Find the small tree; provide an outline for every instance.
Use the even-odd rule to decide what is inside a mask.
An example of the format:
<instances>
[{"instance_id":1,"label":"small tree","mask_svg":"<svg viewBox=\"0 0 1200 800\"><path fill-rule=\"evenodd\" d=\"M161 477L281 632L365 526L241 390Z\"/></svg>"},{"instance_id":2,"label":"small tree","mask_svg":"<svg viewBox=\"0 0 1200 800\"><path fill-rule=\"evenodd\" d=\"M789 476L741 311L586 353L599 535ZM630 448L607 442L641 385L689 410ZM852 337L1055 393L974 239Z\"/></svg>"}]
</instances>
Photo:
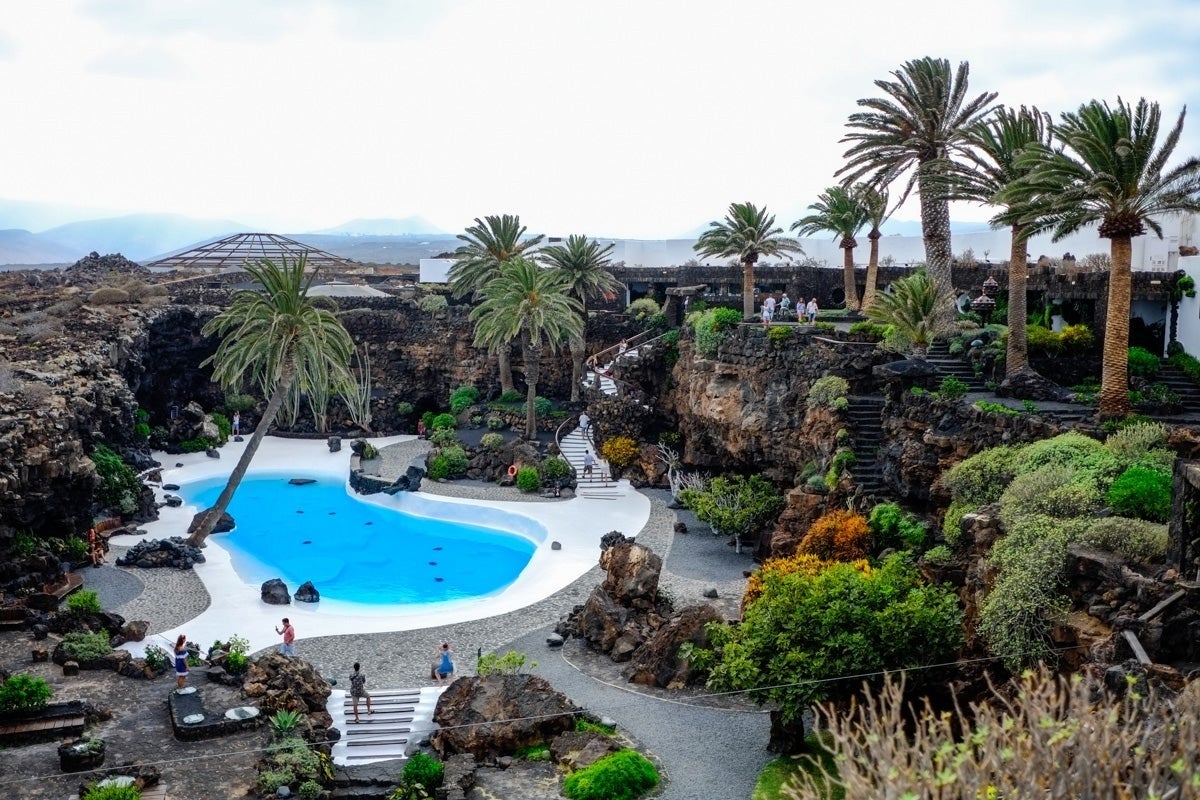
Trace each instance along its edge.
<instances>
[{"instance_id":1,"label":"small tree","mask_svg":"<svg viewBox=\"0 0 1200 800\"><path fill-rule=\"evenodd\" d=\"M866 312L870 321L890 327L889 333L882 345L903 352L911 353L913 358L923 360L931 343L939 336L949 332L953 323L941 310L951 305L953 301L950 295L942 293L926 273L919 272L892 283L891 292L877 295L875 302Z\"/></svg>"},{"instance_id":2,"label":"small tree","mask_svg":"<svg viewBox=\"0 0 1200 800\"><path fill-rule=\"evenodd\" d=\"M697 517L710 525L716 534L734 536L736 552L741 553L741 541L757 531L778 513L784 503L776 489L762 477L756 475L748 477L741 476L713 478L703 489L686 489L681 492L681 502L696 513Z\"/></svg>"}]
</instances>

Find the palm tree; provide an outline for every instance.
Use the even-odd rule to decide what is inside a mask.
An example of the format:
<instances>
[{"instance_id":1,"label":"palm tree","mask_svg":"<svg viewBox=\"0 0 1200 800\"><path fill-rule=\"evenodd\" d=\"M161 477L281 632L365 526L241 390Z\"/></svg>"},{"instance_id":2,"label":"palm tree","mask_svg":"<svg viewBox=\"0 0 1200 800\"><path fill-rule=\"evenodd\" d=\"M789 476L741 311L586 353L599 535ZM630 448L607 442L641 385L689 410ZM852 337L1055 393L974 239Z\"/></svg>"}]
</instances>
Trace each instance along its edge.
<instances>
[{"instance_id":1,"label":"palm tree","mask_svg":"<svg viewBox=\"0 0 1200 800\"><path fill-rule=\"evenodd\" d=\"M941 312L952 301L952 297L940 291L935 283L926 272L920 271L891 284L891 291L877 294L875 303L864 312L872 322L891 327L885 343L889 348L909 352L914 359L925 360L929 346L937 337L949 332L953 324L949 317Z\"/></svg>"},{"instance_id":2,"label":"palm tree","mask_svg":"<svg viewBox=\"0 0 1200 800\"><path fill-rule=\"evenodd\" d=\"M474 344L493 350L508 346L515 339L520 339L524 361L527 397L526 437L532 439L537 433L535 404L537 383L540 371L540 356L544 344L556 353L562 340L582 335L581 303L568 294L569 286L562 271L542 268L532 260L517 255L501 264L500 273L482 288L482 301L469 314L475 324Z\"/></svg>"},{"instance_id":3,"label":"palm tree","mask_svg":"<svg viewBox=\"0 0 1200 800\"><path fill-rule=\"evenodd\" d=\"M346 329L331 311L314 306L307 293L314 274L305 275L306 257L302 256L289 264L285 257L279 266L265 258L245 268L264 291L242 290L236 293L230 306L204 325L202 334L222 336L218 349L202 365L213 364L213 378L228 391L248 381L256 383L269 399L264 412L217 501L188 540L189 545L201 546L226 510L260 444L286 398L297 390L331 386L351 379L348 368L354 345Z\"/></svg>"},{"instance_id":4,"label":"palm tree","mask_svg":"<svg viewBox=\"0 0 1200 800\"><path fill-rule=\"evenodd\" d=\"M862 303L862 309L868 309L874 303L878 278L879 256L879 241L882 236L880 228L889 217L894 209L889 210L889 193L885 187L877 189L859 183L862 201L867 211L867 221L871 227L868 237L870 247L866 281Z\"/></svg>"},{"instance_id":5,"label":"palm tree","mask_svg":"<svg viewBox=\"0 0 1200 800\"><path fill-rule=\"evenodd\" d=\"M860 308L857 290L853 251L857 244L855 236L867 221L867 211L857 190L838 185L828 188L809 209L815 213L794 222L790 229L802 236L809 236L820 233L833 233L843 251L844 285L846 309L854 312Z\"/></svg>"},{"instance_id":6,"label":"palm tree","mask_svg":"<svg viewBox=\"0 0 1200 800\"><path fill-rule=\"evenodd\" d=\"M1132 106L1118 98L1116 107L1094 100L1061 115L1061 122L1052 126L1052 133L1063 149L1029 148L1018 161L1031 170L1026 178L1011 185L997 198L1002 202L1034 197L1022 220L1031 234L1051 229L1055 241L1089 224L1099 223L1098 236L1110 239L1111 262L1103 352L1099 415L1108 419L1128 413L1128 341L1131 292L1132 239L1151 230L1161 238L1162 232L1155 215L1200 211L1200 159L1193 157L1168 170L1167 164L1180 140L1186 113L1186 107L1160 144L1160 106L1143 98Z\"/></svg>"},{"instance_id":7,"label":"palm tree","mask_svg":"<svg viewBox=\"0 0 1200 800\"><path fill-rule=\"evenodd\" d=\"M947 169L950 182L949 188L954 198L1006 206L992 221L994 226L1009 224L1011 234L1008 279L1008 329L1005 371L1008 378L1028 369L1027 338L1026 334L1027 236L1021 220L1025 203L1032 198L1017 192L1010 193L1008 203L999 203L997 195L1026 176L1030 168L1028 161L1020 162L1020 155L1030 148L1049 148L1051 123L1049 114L1023 106L1019 109L1002 108L996 110L990 119L977 123L970 128L967 135L969 146L965 163L950 164Z\"/></svg>"},{"instance_id":8,"label":"palm tree","mask_svg":"<svg viewBox=\"0 0 1200 800\"><path fill-rule=\"evenodd\" d=\"M578 401L586 351L585 333L587 322L586 304L588 299L599 297L621 290L624 286L607 270L611 264L610 254L614 247L613 242L603 246L583 235L569 235L564 245L553 245L543 248L540 252L546 264L565 275L569 292L580 300L582 323L581 334L569 340L573 365L570 400Z\"/></svg>"},{"instance_id":9,"label":"palm tree","mask_svg":"<svg viewBox=\"0 0 1200 800\"><path fill-rule=\"evenodd\" d=\"M526 227L521 225L519 215L486 215L482 221L475 217L474 224L456 237L465 243L458 247L454 254L456 260L449 272L451 290L455 299L467 296L478 299L484 286L499 274L501 265L512 257L529 254L542 241L542 235L526 238ZM502 393L512 391L514 387L510 362L510 347L497 347L496 352Z\"/></svg>"},{"instance_id":10,"label":"palm tree","mask_svg":"<svg viewBox=\"0 0 1200 800\"><path fill-rule=\"evenodd\" d=\"M892 72L895 81L879 80L874 83L887 96L856 101L865 110L850 115L847 126L853 130L840 141L853 143L846 153L847 163L838 172L849 183L867 176L871 186L881 189L909 171L910 176L897 206L903 203L915 186L920 197L922 228L928 271L942 294L953 296L951 239L948 200L929 186L943 164L963 151L967 129L989 112L996 93L988 92L967 100L969 65L963 61L953 73L948 60L924 57L904 63L900 69Z\"/></svg>"},{"instance_id":11,"label":"palm tree","mask_svg":"<svg viewBox=\"0 0 1200 800\"><path fill-rule=\"evenodd\" d=\"M710 222L708 228L702 233L693 249L703 257L736 257L743 266L743 312L746 319L754 316L754 266L760 256L778 256L790 253L804 254L800 244L794 239L782 235L784 230L775 226L775 217L764 208L760 209L751 203L732 203L724 220Z\"/></svg>"}]
</instances>

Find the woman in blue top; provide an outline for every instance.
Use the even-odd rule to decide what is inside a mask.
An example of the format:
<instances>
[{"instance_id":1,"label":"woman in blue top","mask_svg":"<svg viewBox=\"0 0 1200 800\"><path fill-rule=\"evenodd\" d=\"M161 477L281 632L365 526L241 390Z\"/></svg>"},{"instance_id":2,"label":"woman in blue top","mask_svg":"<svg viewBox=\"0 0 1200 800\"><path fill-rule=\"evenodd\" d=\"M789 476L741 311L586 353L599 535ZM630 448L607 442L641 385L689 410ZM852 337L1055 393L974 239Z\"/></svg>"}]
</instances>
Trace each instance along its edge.
<instances>
[{"instance_id":1,"label":"woman in blue top","mask_svg":"<svg viewBox=\"0 0 1200 800\"><path fill-rule=\"evenodd\" d=\"M441 685L443 681L453 681L454 677L454 667L452 657L452 652L448 642L443 642L438 653L438 658L435 668L435 675L437 680L437 684Z\"/></svg>"},{"instance_id":2,"label":"woman in blue top","mask_svg":"<svg viewBox=\"0 0 1200 800\"><path fill-rule=\"evenodd\" d=\"M183 689L188 675L188 666L187 664L188 652L186 648L186 635L180 634L177 639L174 650L175 658L175 668L177 679L177 689Z\"/></svg>"}]
</instances>

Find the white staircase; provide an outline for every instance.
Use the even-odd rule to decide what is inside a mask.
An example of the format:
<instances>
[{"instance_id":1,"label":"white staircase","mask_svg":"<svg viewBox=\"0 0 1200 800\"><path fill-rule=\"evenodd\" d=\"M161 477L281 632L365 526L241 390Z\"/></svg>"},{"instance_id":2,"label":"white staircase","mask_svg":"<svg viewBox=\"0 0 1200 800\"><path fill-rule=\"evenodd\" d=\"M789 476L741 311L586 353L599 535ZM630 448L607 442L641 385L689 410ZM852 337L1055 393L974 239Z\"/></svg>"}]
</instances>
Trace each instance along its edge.
<instances>
[{"instance_id":1,"label":"white staircase","mask_svg":"<svg viewBox=\"0 0 1200 800\"><path fill-rule=\"evenodd\" d=\"M432 717L438 698L446 687L426 687L417 689L376 691L370 692L373 712L368 714L365 698L359 701L359 722L354 721L351 698L346 691L334 690L327 701L327 710L333 719L333 724L344 734L332 747L332 758L336 765L362 764L382 760L406 758L419 741L427 737L435 728Z\"/></svg>"},{"instance_id":2,"label":"white staircase","mask_svg":"<svg viewBox=\"0 0 1200 800\"><path fill-rule=\"evenodd\" d=\"M559 439L560 453L574 469L577 479L576 494L580 497L604 500L617 500L626 494L628 484L612 479L610 467L607 462L601 459L590 437L586 437L579 427ZM591 477L584 474L584 453L589 450L595 459Z\"/></svg>"},{"instance_id":3,"label":"white staircase","mask_svg":"<svg viewBox=\"0 0 1200 800\"><path fill-rule=\"evenodd\" d=\"M639 358L639 350L648 349L651 345L647 342L638 346L629 348L622 352L614 351L612 360L597 369L600 377L599 388L605 395L614 396L618 394L619 390L618 383L609 376L618 362L633 360ZM597 371L593 369L586 369L581 384L586 388L594 387ZM611 347L603 353L612 351Z\"/></svg>"}]
</instances>

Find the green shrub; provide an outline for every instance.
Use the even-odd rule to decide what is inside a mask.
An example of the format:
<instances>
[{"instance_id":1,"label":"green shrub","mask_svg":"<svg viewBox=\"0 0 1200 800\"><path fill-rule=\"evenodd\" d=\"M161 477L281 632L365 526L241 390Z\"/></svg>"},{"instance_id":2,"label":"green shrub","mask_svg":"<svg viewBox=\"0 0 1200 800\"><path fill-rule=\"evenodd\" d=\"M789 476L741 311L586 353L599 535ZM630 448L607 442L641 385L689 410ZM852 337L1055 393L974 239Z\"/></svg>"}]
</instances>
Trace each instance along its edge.
<instances>
[{"instance_id":1,"label":"green shrub","mask_svg":"<svg viewBox=\"0 0 1200 800\"><path fill-rule=\"evenodd\" d=\"M206 437L197 437L192 439L182 440L179 444L181 451L185 453L204 452L214 447L216 443Z\"/></svg>"},{"instance_id":2,"label":"green shrub","mask_svg":"<svg viewBox=\"0 0 1200 800\"><path fill-rule=\"evenodd\" d=\"M452 428L438 428L429 433L427 437L431 444L439 448L455 445L458 441L457 431Z\"/></svg>"},{"instance_id":3,"label":"green shrub","mask_svg":"<svg viewBox=\"0 0 1200 800\"><path fill-rule=\"evenodd\" d=\"M657 785L660 777L652 763L635 751L624 749L603 758L590 765L571 774L564 780L562 793L571 800L634 800Z\"/></svg>"},{"instance_id":4,"label":"green shrub","mask_svg":"<svg viewBox=\"0 0 1200 800\"><path fill-rule=\"evenodd\" d=\"M944 566L953 562L954 558L953 553L947 545L937 545L927 550L923 555L924 560L933 566Z\"/></svg>"},{"instance_id":5,"label":"green shrub","mask_svg":"<svg viewBox=\"0 0 1200 800\"><path fill-rule=\"evenodd\" d=\"M640 322L644 321L647 317L658 314L661 310L659 305L653 298L647 297L642 297L631 302L627 307L625 313L636 321Z\"/></svg>"},{"instance_id":6,"label":"green shrub","mask_svg":"<svg viewBox=\"0 0 1200 800\"><path fill-rule=\"evenodd\" d=\"M1160 368L1159 358L1149 351L1140 347L1130 347L1128 353L1128 371L1131 376L1139 376L1149 378L1156 376Z\"/></svg>"},{"instance_id":7,"label":"green shrub","mask_svg":"<svg viewBox=\"0 0 1200 800\"><path fill-rule=\"evenodd\" d=\"M239 393L226 395L225 402L225 408L230 412L236 412L241 413L251 410L255 405L255 399L252 395Z\"/></svg>"},{"instance_id":8,"label":"green shrub","mask_svg":"<svg viewBox=\"0 0 1200 800\"><path fill-rule=\"evenodd\" d=\"M972 404L982 412L999 414L1007 416L1019 416L1022 411L1007 406L1001 403L984 400L980 400Z\"/></svg>"},{"instance_id":9,"label":"green shrub","mask_svg":"<svg viewBox=\"0 0 1200 800\"><path fill-rule=\"evenodd\" d=\"M535 414L540 417L546 417L552 412L552 405L551 401L544 397L536 396L534 402L534 406Z\"/></svg>"},{"instance_id":10,"label":"green shrub","mask_svg":"<svg viewBox=\"0 0 1200 800\"><path fill-rule=\"evenodd\" d=\"M1032 472L1046 466L1061 466L1092 473L1096 472L1095 464L1099 464L1105 469L1112 469L1115 464L1115 460L1099 441L1078 432L1072 431L1051 438L1034 442L1022 448L1014 463L1014 472L1018 474Z\"/></svg>"},{"instance_id":11,"label":"green shrub","mask_svg":"<svg viewBox=\"0 0 1200 800\"><path fill-rule=\"evenodd\" d=\"M250 664L247 656L240 652L232 651L227 654L225 662L225 668L228 673L235 675L239 675L245 672Z\"/></svg>"},{"instance_id":12,"label":"green shrub","mask_svg":"<svg viewBox=\"0 0 1200 800\"><path fill-rule=\"evenodd\" d=\"M967 384L951 374L943 377L939 385L938 393L943 397L950 399L958 399L966 395L971 388Z\"/></svg>"},{"instance_id":13,"label":"green shrub","mask_svg":"<svg viewBox=\"0 0 1200 800\"><path fill-rule=\"evenodd\" d=\"M479 395L478 389L473 386L460 386L452 392L449 401L450 412L456 416L469 407L477 402Z\"/></svg>"},{"instance_id":14,"label":"green shrub","mask_svg":"<svg viewBox=\"0 0 1200 800\"><path fill-rule=\"evenodd\" d=\"M1066 325L1058 335L1063 350L1083 351L1091 348L1094 343L1094 334L1088 326L1083 324Z\"/></svg>"},{"instance_id":15,"label":"green shrub","mask_svg":"<svg viewBox=\"0 0 1200 800\"><path fill-rule=\"evenodd\" d=\"M1120 517L1103 517L1093 521L1084 533L1080 536L1079 541L1143 562L1151 562L1160 560L1165 556L1168 546L1168 531L1166 525L1153 523L1145 520Z\"/></svg>"},{"instance_id":16,"label":"green shrub","mask_svg":"<svg viewBox=\"0 0 1200 800\"><path fill-rule=\"evenodd\" d=\"M444 295L436 294L428 294L421 297L418 301L418 306L419 310L432 316L447 309L449 304L448 300Z\"/></svg>"},{"instance_id":17,"label":"green shrub","mask_svg":"<svg viewBox=\"0 0 1200 800\"><path fill-rule=\"evenodd\" d=\"M504 437L498 433L490 432L480 437L480 445L484 448L490 450L495 450L500 448L504 442Z\"/></svg>"},{"instance_id":18,"label":"green shrub","mask_svg":"<svg viewBox=\"0 0 1200 800\"><path fill-rule=\"evenodd\" d=\"M79 536L72 536L65 541L65 549L69 560L73 563L80 563L86 560L88 556L88 542Z\"/></svg>"},{"instance_id":19,"label":"green shrub","mask_svg":"<svg viewBox=\"0 0 1200 800\"><path fill-rule=\"evenodd\" d=\"M405 764L401 776L402 783L406 785L420 785L431 793L442 784L444 776L444 766L442 762L424 753L416 752L411 755Z\"/></svg>"},{"instance_id":20,"label":"green shrub","mask_svg":"<svg viewBox=\"0 0 1200 800\"><path fill-rule=\"evenodd\" d=\"M430 427L434 430L445 428L453 429L457 428L457 420L453 414L443 413L432 417Z\"/></svg>"},{"instance_id":21,"label":"green shrub","mask_svg":"<svg viewBox=\"0 0 1200 800\"><path fill-rule=\"evenodd\" d=\"M1106 448L1116 456L1121 463L1131 464L1151 450L1165 444L1167 435L1166 427L1160 423L1148 421L1139 421L1121 428L1110 434L1105 442Z\"/></svg>"},{"instance_id":22,"label":"green shrub","mask_svg":"<svg viewBox=\"0 0 1200 800\"><path fill-rule=\"evenodd\" d=\"M90 457L94 464L100 483L97 495L100 502L107 508L118 509L124 514L132 513L136 508L136 500L141 491L141 483L133 469L123 461L120 456L103 444L97 444Z\"/></svg>"},{"instance_id":23,"label":"green shrub","mask_svg":"<svg viewBox=\"0 0 1200 800\"><path fill-rule=\"evenodd\" d=\"M571 465L564 459L557 456L550 456L542 464L542 473L546 479L551 481L558 480L568 477L571 473Z\"/></svg>"},{"instance_id":24,"label":"green shrub","mask_svg":"<svg viewBox=\"0 0 1200 800\"><path fill-rule=\"evenodd\" d=\"M1016 476L1004 491L1000 499L1000 517L1008 526L1021 517L1035 514L1062 519L1075 518L1091 514L1099 504L1100 496L1094 482L1077 480L1076 471L1069 466L1047 465L1032 472Z\"/></svg>"},{"instance_id":25,"label":"green shrub","mask_svg":"<svg viewBox=\"0 0 1200 800\"><path fill-rule=\"evenodd\" d=\"M218 429L220 436L220 443L226 442L232 434L232 423L228 417L218 412L212 412L209 416Z\"/></svg>"},{"instance_id":26,"label":"green shrub","mask_svg":"<svg viewBox=\"0 0 1200 800\"><path fill-rule=\"evenodd\" d=\"M1158 522L1166 522L1170 517L1172 479L1170 475L1135 465L1122 473L1112 484L1106 496L1106 501L1113 510L1120 515Z\"/></svg>"},{"instance_id":27,"label":"green shrub","mask_svg":"<svg viewBox=\"0 0 1200 800\"><path fill-rule=\"evenodd\" d=\"M52 690L44 679L25 673L10 675L0 686L0 713L22 713L34 711L44 708L52 695Z\"/></svg>"},{"instance_id":28,"label":"green shrub","mask_svg":"<svg viewBox=\"0 0 1200 800\"><path fill-rule=\"evenodd\" d=\"M93 305L111 305L128 303L130 299L128 292L115 287L100 287L91 293L87 301Z\"/></svg>"},{"instance_id":29,"label":"green shrub","mask_svg":"<svg viewBox=\"0 0 1200 800\"><path fill-rule=\"evenodd\" d=\"M615 735L617 729L610 725L594 722L584 717L578 717L576 720L574 730L578 732L595 733L610 737Z\"/></svg>"},{"instance_id":30,"label":"green shrub","mask_svg":"<svg viewBox=\"0 0 1200 800\"><path fill-rule=\"evenodd\" d=\"M878 342L883 340L886 334L886 326L866 321L853 323L848 330L850 334L864 337L869 341Z\"/></svg>"},{"instance_id":31,"label":"green shrub","mask_svg":"<svg viewBox=\"0 0 1200 800\"><path fill-rule=\"evenodd\" d=\"M426 411L421 416L420 421L424 424L426 431L432 431L433 427L433 421L437 415L434 411Z\"/></svg>"},{"instance_id":32,"label":"green shrub","mask_svg":"<svg viewBox=\"0 0 1200 800\"><path fill-rule=\"evenodd\" d=\"M73 631L64 636L61 645L68 658L81 662L91 662L112 652L109 634L104 631L92 633Z\"/></svg>"},{"instance_id":33,"label":"green shrub","mask_svg":"<svg viewBox=\"0 0 1200 800\"><path fill-rule=\"evenodd\" d=\"M97 614L101 612L101 606L97 592L91 590L81 589L67 597L67 609L71 612L79 614Z\"/></svg>"},{"instance_id":34,"label":"green shrub","mask_svg":"<svg viewBox=\"0 0 1200 800\"><path fill-rule=\"evenodd\" d=\"M120 785L114 784L99 785L99 783L93 783L82 793L82 800L140 800L142 793L140 788L135 784Z\"/></svg>"},{"instance_id":35,"label":"green shrub","mask_svg":"<svg viewBox=\"0 0 1200 800\"><path fill-rule=\"evenodd\" d=\"M444 447L437 451L430 460L429 477L434 480L441 480L461 477L467 473L468 459L465 450L460 446L452 445Z\"/></svg>"},{"instance_id":36,"label":"green shrub","mask_svg":"<svg viewBox=\"0 0 1200 800\"><path fill-rule=\"evenodd\" d=\"M299 711L284 709L279 709L272 716L268 718L268 723L276 739L283 740L292 735L298 726L300 721L301 715Z\"/></svg>"},{"instance_id":37,"label":"green shrub","mask_svg":"<svg viewBox=\"0 0 1200 800\"><path fill-rule=\"evenodd\" d=\"M976 510L979 504L965 499L954 499L946 511L942 525L942 532L947 544L952 547L956 546L962 534L961 524L963 516Z\"/></svg>"},{"instance_id":38,"label":"green shrub","mask_svg":"<svg viewBox=\"0 0 1200 800\"><path fill-rule=\"evenodd\" d=\"M322 794L323 788L321 784L313 780L309 780L300 784L297 790L297 797L301 800L318 800Z\"/></svg>"},{"instance_id":39,"label":"green shrub","mask_svg":"<svg viewBox=\"0 0 1200 800\"><path fill-rule=\"evenodd\" d=\"M493 415L486 418L485 423L490 431L498 431L504 429L507 425L506 421L501 417Z\"/></svg>"},{"instance_id":40,"label":"green shrub","mask_svg":"<svg viewBox=\"0 0 1200 800\"><path fill-rule=\"evenodd\" d=\"M395 411L396 415L403 418L410 417L415 411L415 407L411 402L405 401L401 401L396 404Z\"/></svg>"},{"instance_id":41,"label":"green shrub","mask_svg":"<svg viewBox=\"0 0 1200 800\"><path fill-rule=\"evenodd\" d=\"M838 401L845 402L849 393L849 382L840 376L828 375L814 381L809 390L806 403L809 409L824 407L837 409Z\"/></svg>"},{"instance_id":42,"label":"green shrub","mask_svg":"<svg viewBox=\"0 0 1200 800\"><path fill-rule=\"evenodd\" d=\"M540 743L531 745L519 747L514 753L514 757L521 760L538 762L551 760L551 752L548 744L544 743Z\"/></svg>"},{"instance_id":43,"label":"green shrub","mask_svg":"<svg viewBox=\"0 0 1200 800\"><path fill-rule=\"evenodd\" d=\"M517 651L509 651L502 656L491 653L484 654L479 658L476 671L479 677L485 677L493 675L511 675L518 674L525 665L527 658L525 654ZM530 662L531 668L537 666L537 662Z\"/></svg>"},{"instance_id":44,"label":"green shrub","mask_svg":"<svg viewBox=\"0 0 1200 800\"><path fill-rule=\"evenodd\" d=\"M842 475L849 471L856 463L856 456L853 450L848 448L841 448L835 455L825 476L825 483L827 488L831 490L835 488Z\"/></svg>"},{"instance_id":45,"label":"green shrub","mask_svg":"<svg viewBox=\"0 0 1200 800\"><path fill-rule=\"evenodd\" d=\"M899 549L917 549L923 544L927 533L925 526L910 512L905 511L897 503L881 503L872 508L868 518L868 524L871 532L880 547L891 547Z\"/></svg>"},{"instance_id":46,"label":"green shrub","mask_svg":"<svg viewBox=\"0 0 1200 800\"><path fill-rule=\"evenodd\" d=\"M512 389L501 394L497 401L498 402L504 404L515 404L524 401L525 397L524 393L514 389Z\"/></svg>"},{"instance_id":47,"label":"green shrub","mask_svg":"<svg viewBox=\"0 0 1200 800\"><path fill-rule=\"evenodd\" d=\"M974 507L996 502L1014 474L1014 464L1021 449L1011 446L1003 445L985 450L970 457L951 468L942 478L956 500L969 501Z\"/></svg>"},{"instance_id":48,"label":"green shrub","mask_svg":"<svg viewBox=\"0 0 1200 800\"><path fill-rule=\"evenodd\" d=\"M168 655L166 650L160 646L152 644L146 646L144 653L144 660L148 668L156 672L161 672L166 670L171 663L171 659Z\"/></svg>"},{"instance_id":49,"label":"green shrub","mask_svg":"<svg viewBox=\"0 0 1200 800\"><path fill-rule=\"evenodd\" d=\"M275 795L280 786L287 786L295 780L294 774L288 770L272 769L267 769L260 772L256 780L256 786L260 792Z\"/></svg>"},{"instance_id":50,"label":"green shrub","mask_svg":"<svg viewBox=\"0 0 1200 800\"><path fill-rule=\"evenodd\" d=\"M783 326L777 325L769 328L767 332L768 339L773 345L780 346L791 337L793 329L789 326Z\"/></svg>"},{"instance_id":51,"label":"green shrub","mask_svg":"<svg viewBox=\"0 0 1200 800\"><path fill-rule=\"evenodd\" d=\"M518 470L515 480L517 488L526 493L535 491L540 487L541 483L537 468L532 466L522 466Z\"/></svg>"},{"instance_id":52,"label":"green shrub","mask_svg":"<svg viewBox=\"0 0 1200 800\"><path fill-rule=\"evenodd\" d=\"M1059 353L1062 348L1062 339L1050 329L1040 325L1029 325L1026 330L1027 340L1027 349L1031 354L1052 355Z\"/></svg>"}]
</instances>

